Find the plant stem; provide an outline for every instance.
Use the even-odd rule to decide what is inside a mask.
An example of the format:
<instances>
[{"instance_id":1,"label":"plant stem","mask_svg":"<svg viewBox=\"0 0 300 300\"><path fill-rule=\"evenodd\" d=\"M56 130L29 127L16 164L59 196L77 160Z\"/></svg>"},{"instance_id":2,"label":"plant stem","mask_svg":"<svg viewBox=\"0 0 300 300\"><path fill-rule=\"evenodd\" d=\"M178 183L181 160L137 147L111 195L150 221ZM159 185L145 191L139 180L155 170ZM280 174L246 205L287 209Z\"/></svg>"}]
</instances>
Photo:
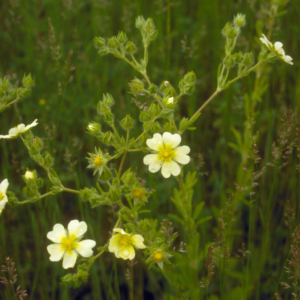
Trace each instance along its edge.
<instances>
[{"instance_id":1,"label":"plant stem","mask_svg":"<svg viewBox=\"0 0 300 300\"><path fill-rule=\"evenodd\" d=\"M77 194L81 194L79 193L81 192L76 190L63 187L63 191Z\"/></svg>"},{"instance_id":2,"label":"plant stem","mask_svg":"<svg viewBox=\"0 0 300 300\"><path fill-rule=\"evenodd\" d=\"M123 166L127 152L127 151L128 150L124 151L121 161L118 173L118 178L120 178Z\"/></svg>"},{"instance_id":3,"label":"plant stem","mask_svg":"<svg viewBox=\"0 0 300 300\"><path fill-rule=\"evenodd\" d=\"M106 251L106 246L104 249L95 256L94 256L93 260L95 260L99 257Z\"/></svg>"},{"instance_id":4,"label":"plant stem","mask_svg":"<svg viewBox=\"0 0 300 300\"><path fill-rule=\"evenodd\" d=\"M29 199L18 203L19 205L20 203L20 205L29 203L38 201L39 200L52 194L54 193L51 191L41 196L37 199L31 200Z\"/></svg>"}]
</instances>

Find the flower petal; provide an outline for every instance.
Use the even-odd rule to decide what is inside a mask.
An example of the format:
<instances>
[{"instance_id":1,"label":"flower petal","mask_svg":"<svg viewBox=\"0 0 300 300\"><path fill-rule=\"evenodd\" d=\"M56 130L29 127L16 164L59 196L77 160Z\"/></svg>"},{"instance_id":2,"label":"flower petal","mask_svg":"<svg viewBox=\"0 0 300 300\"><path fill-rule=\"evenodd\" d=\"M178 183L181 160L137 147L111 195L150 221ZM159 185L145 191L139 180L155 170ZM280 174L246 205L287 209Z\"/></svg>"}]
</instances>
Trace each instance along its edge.
<instances>
[{"instance_id":1,"label":"flower petal","mask_svg":"<svg viewBox=\"0 0 300 300\"><path fill-rule=\"evenodd\" d=\"M0 187L0 192L4 194L6 193L7 189L9 184L7 179L5 179L1 182Z\"/></svg>"},{"instance_id":2,"label":"flower petal","mask_svg":"<svg viewBox=\"0 0 300 300\"><path fill-rule=\"evenodd\" d=\"M47 246L47 250L50 255L50 261L57 261L61 260L62 257L65 252L62 248L61 245L62 244L51 244Z\"/></svg>"},{"instance_id":3,"label":"flower petal","mask_svg":"<svg viewBox=\"0 0 300 300\"><path fill-rule=\"evenodd\" d=\"M161 134L157 133L154 134L152 139L148 139L146 142L149 148L154 150L158 151L158 148L163 145L163 140Z\"/></svg>"},{"instance_id":4,"label":"flower petal","mask_svg":"<svg viewBox=\"0 0 300 300\"><path fill-rule=\"evenodd\" d=\"M268 49L271 49L269 48L273 46L273 45L267 38L264 34L261 35L264 37L260 38L261 42L265 44L266 45Z\"/></svg>"},{"instance_id":5,"label":"flower petal","mask_svg":"<svg viewBox=\"0 0 300 300\"><path fill-rule=\"evenodd\" d=\"M132 260L135 256L135 251L133 247L134 246L130 246L122 248L117 252L115 254L117 258L121 258L125 260L130 259L128 260Z\"/></svg>"},{"instance_id":6,"label":"flower petal","mask_svg":"<svg viewBox=\"0 0 300 300\"><path fill-rule=\"evenodd\" d=\"M8 201L4 199L5 200L0 201L0 210L2 211L5 207L5 206Z\"/></svg>"},{"instance_id":7,"label":"flower petal","mask_svg":"<svg viewBox=\"0 0 300 300\"><path fill-rule=\"evenodd\" d=\"M140 235L136 234L135 236L134 234L131 238L132 244L138 248L141 249L147 248L146 247L143 242L144 242L144 238Z\"/></svg>"},{"instance_id":8,"label":"flower petal","mask_svg":"<svg viewBox=\"0 0 300 300\"><path fill-rule=\"evenodd\" d=\"M53 231L48 232L47 237L47 238L53 242L57 243L61 243L62 238L67 236L66 233L65 228L60 224L55 224L53 228Z\"/></svg>"},{"instance_id":9,"label":"flower petal","mask_svg":"<svg viewBox=\"0 0 300 300\"><path fill-rule=\"evenodd\" d=\"M77 220L73 220L69 222L68 227L69 235L75 234L74 235L77 237L81 237L87 230L87 226L86 222L82 221L80 222Z\"/></svg>"},{"instance_id":10,"label":"flower petal","mask_svg":"<svg viewBox=\"0 0 300 300\"><path fill-rule=\"evenodd\" d=\"M185 155L189 153L190 153L190 147L186 146L179 146L181 147L177 147L175 150L176 155Z\"/></svg>"},{"instance_id":11,"label":"flower petal","mask_svg":"<svg viewBox=\"0 0 300 300\"><path fill-rule=\"evenodd\" d=\"M19 129L13 128L11 128L8 133L9 135L9 136L13 137L17 135L19 133Z\"/></svg>"},{"instance_id":12,"label":"flower petal","mask_svg":"<svg viewBox=\"0 0 300 300\"><path fill-rule=\"evenodd\" d=\"M178 134L172 134L168 132L164 132L163 137L163 141L165 146L168 145L169 145L173 148L175 148L180 144L181 140L181 136Z\"/></svg>"},{"instance_id":13,"label":"flower petal","mask_svg":"<svg viewBox=\"0 0 300 300\"><path fill-rule=\"evenodd\" d=\"M91 240L84 240L80 242L79 241L79 245L76 249L77 252L82 256L87 258L93 255L93 251L92 248L95 247L96 243L95 241Z\"/></svg>"},{"instance_id":14,"label":"flower petal","mask_svg":"<svg viewBox=\"0 0 300 300\"><path fill-rule=\"evenodd\" d=\"M117 235L113 235L109 241L109 245L108 248L110 252L115 252L119 250L119 242L121 235L119 234L115 234Z\"/></svg>"},{"instance_id":15,"label":"flower petal","mask_svg":"<svg viewBox=\"0 0 300 300\"><path fill-rule=\"evenodd\" d=\"M11 139L12 137L9 135L0 135L0 139L3 138L7 139Z\"/></svg>"},{"instance_id":16,"label":"flower petal","mask_svg":"<svg viewBox=\"0 0 300 300\"><path fill-rule=\"evenodd\" d=\"M177 176L179 175L181 170L179 166L176 162L172 161L168 162L165 162L162 167L162 173L163 177L168 178L169 178L172 173L173 176Z\"/></svg>"},{"instance_id":17,"label":"flower petal","mask_svg":"<svg viewBox=\"0 0 300 300\"><path fill-rule=\"evenodd\" d=\"M63 267L64 269L73 268L76 262L77 258L77 253L74 251L69 251L65 252L63 260Z\"/></svg>"},{"instance_id":18,"label":"flower petal","mask_svg":"<svg viewBox=\"0 0 300 300\"><path fill-rule=\"evenodd\" d=\"M287 63L293 65L293 61L292 63L293 58L290 56L286 55L281 58Z\"/></svg>"},{"instance_id":19,"label":"flower petal","mask_svg":"<svg viewBox=\"0 0 300 300\"><path fill-rule=\"evenodd\" d=\"M154 173L160 170L161 166L163 162L159 159L159 155L155 154L149 154L144 157L144 161L143 159L145 165L149 165L149 171L153 173Z\"/></svg>"},{"instance_id":20,"label":"flower petal","mask_svg":"<svg viewBox=\"0 0 300 300\"><path fill-rule=\"evenodd\" d=\"M21 131L25 131L29 129L30 129L30 128L35 126L38 125L37 120L39 119L35 119L33 122L25 127L24 130ZM21 130L20 127L19 129Z\"/></svg>"},{"instance_id":21,"label":"flower petal","mask_svg":"<svg viewBox=\"0 0 300 300\"><path fill-rule=\"evenodd\" d=\"M177 154L175 158L174 156L174 160L182 164L188 164L190 161L190 157L188 155L184 155L180 154L178 156Z\"/></svg>"},{"instance_id":22,"label":"flower petal","mask_svg":"<svg viewBox=\"0 0 300 300\"><path fill-rule=\"evenodd\" d=\"M126 232L121 228L115 228L114 227L113 232L117 232L122 234L126 234Z\"/></svg>"}]
</instances>

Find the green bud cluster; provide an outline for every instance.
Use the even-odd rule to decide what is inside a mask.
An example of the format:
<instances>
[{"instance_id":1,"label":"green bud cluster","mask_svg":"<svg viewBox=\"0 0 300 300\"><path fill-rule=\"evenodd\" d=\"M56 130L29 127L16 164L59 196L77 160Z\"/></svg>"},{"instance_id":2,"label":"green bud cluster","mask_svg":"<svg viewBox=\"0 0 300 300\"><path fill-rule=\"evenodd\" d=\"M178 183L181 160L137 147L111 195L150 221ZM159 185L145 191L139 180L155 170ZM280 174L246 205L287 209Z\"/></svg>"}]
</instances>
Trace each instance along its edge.
<instances>
[{"instance_id":1,"label":"green bud cluster","mask_svg":"<svg viewBox=\"0 0 300 300\"><path fill-rule=\"evenodd\" d=\"M43 184L43 179L37 176L36 170L32 171L31 171L27 169L25 175L22 176L25 182L26 182L26 186L23 189L23 194L28 198L34 198L38 199L40 195L39 191L38 190Z\"/></svg>"},{"instance_id":2,"label":"green bud cluster","mask_svg":"<svg viewBox=\"0 0 300 300\"><path fill-rule=\"evenodd\" d=\"M136 78L132 80L129 84L130 91L134 94L137 95L143 92L144 87L144 83L140 80Z\"/></svg>"},{"instance_id":3,"label":"green bud cluster","mask_svg":"<svg viewBox=\"0 0 300 300\"><path fill-rule=\"evenodd\" d=\"M192 70L190 73L189 71L179 83L179 87L181 94L191 94L194 92L195 88L196 76L194 72Z\"/></svg>"},{"instance_id":4,"label":"green bud cluster","mask_svg":"<svg viewBox=\"0 0 300 300\"><path fill-rule=\"evenodd\" d=\"M14 88L11 83L7 78L0 78L0 112L4 110L10 106L12 104L20 100L29 96L31 92L31 87L34 86L35 80L31 77L30 73L28 76L24 75L22 82L22 83L24 87L16 87Z\"/></svg>"}]
</instances>

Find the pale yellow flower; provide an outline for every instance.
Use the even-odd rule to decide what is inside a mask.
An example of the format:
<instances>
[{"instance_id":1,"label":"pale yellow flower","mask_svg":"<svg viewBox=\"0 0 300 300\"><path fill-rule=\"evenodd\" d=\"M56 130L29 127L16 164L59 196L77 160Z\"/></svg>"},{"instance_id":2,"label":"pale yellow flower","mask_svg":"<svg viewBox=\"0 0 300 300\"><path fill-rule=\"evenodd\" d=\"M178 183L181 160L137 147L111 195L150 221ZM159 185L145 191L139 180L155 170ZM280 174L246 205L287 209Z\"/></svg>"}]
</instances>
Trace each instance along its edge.
<instances>
[{"instance_id":1,"label":"pale yellow flower","mask_svg":"<svg viewBox=\"0 0 300 300\"><path fill-rule=\"evenodd\" d=\"M188 164L191 158L187 155L190 151L190 148L187 146L182 146L178 147L181 141L181 136L178 134L172 134L166 131L163 135L156 133L151 140L149 138L146 142L149 148L153 150L153 154L146 155L144 158L144 164L149 165L149 171L153 173L157 172L161 169L162 174L166 179L172 175L177 177L180 173L181 169L178 163L183 164Z\"/></svg>"},{"instance_id":2,"label":"pale yellow flower","mask_svg":"<svg viewBox=\"0 0 300 300\"><path fill-rule=\"evenodd\" d=\"M26 126L24 124L20 124L15 127L10 129L8 133L8 135L0 135L0 139L2 138L9 139L18 137L20 135L31 128L32 127L36 126L37 124L37 118L34 122Z\"/></svg>"},{"instance_id":3,"label":"pale yellow flower","mask_svg":"<svg viewBox=\"0 0 300 300\"><path fill-rule=\"evenodd\" d=\"M280 42L275 42L274 46L267 38L264 34L261 35L264 37L260 38L260 39L263 44L272 52L278 55L278 57L287 63L293 65L292 58L291 56L285 55L285 51L283 49L283 44Z\"/></svg>"},{"instance_id":4,"label":"pale yellow flower","mask_svg":"<svg viewBox=\"0 0 300 300\"><path fill-rule=\"evenodd\" d=\"M86 258L92 256L93 252L92 248L96 245L96 242L92 240L86 240L80 241L84 234L87 230L87 225L84 221L80 222L77 220L71 220L68 225L68 231L60 224L55 224L52 231L48 232L47 238L56 244L49 244L47 248L50 255L50 261L60 261L63 257L63 269L73 268L76 262L78 254Z\"/></svg>"},{"instance_id":5,"label":"pale yellow flower","mask_svg":"<svg viewBox=\"0 0 300 300\"><path fill-rule=\"evenodd\" d=\"M125 232L123 229L119 228L114 228L113 231L117 233L112 236L112 237L109 242L109 251L113 253L115 253L116 258L123 258L121 259L128 260L126 259L132 260L135 256L135 251L134 247L138 249L143 249L147 247L142 243L144 242L144 238L140 235L136 234L135 235L131 235Z\"/></svg>"},{"instance_id":6,"label":"pale yellow flower","mask_svg":"<svg viewBox=\"0 0 300 300\"><path fill-rule=\"evenodd\" d=\"M6 194L7 189L9 184L7 179L5 179L1 182L0 187L0 216L2 212L2 210L3 210L5 206L8 201Z\"/></svg>"}]
</instances>

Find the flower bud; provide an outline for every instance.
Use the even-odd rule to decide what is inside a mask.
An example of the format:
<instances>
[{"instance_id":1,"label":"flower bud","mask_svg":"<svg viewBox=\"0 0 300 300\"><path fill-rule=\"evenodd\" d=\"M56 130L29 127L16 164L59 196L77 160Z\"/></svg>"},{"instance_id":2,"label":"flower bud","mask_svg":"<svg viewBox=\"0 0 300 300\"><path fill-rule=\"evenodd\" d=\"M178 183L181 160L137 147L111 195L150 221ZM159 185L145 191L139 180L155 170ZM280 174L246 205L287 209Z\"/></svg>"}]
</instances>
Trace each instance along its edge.
<instances>
[{"instance_id":1,"label":"flower bud","mask_svg":"<svg viewBox=\"0 0 300 300\"><path fill-rule=\"evenodd\" d=\"M168 97L164 98L162 102L163 102L164 106L168 108L174 108L175 104L174 101L174 97Z\"/></svg>"},{"instance_id":2,"label":"flower bud","mask_svg":"<svg viewBox=\"0 0 300 300\"><path fill-rule=\"evenodd\" d=\"M98 114L102 114L103 115L111 111L110 110L110 109L108 105L103 101L99 101L99 102L97 106L97 110Z\"/></svg>"},{"instance_id":3,"label":"flower bud","mask_svg":"<svg viewBox=\"0 0 300 300\"><path fill-rule=\"evenodd\" d=\"M152 83L150 87L149 88L150 95L151 93L152 95L157 93L158 89L157 85L156 85Z\"/></svg>"},{"instance_id":4,"label":"flower bud","mask_svg":"<svg viewBox=\"0 0 300 300\"><path fill-rule=\"evenodd\" d=\"M173 125L169 122L165 122L163 126L163 132L168 132L173 133L174 129Z\"/></svg>"},{"instance_id":5,"label":"flower bud","mask_svg":"<svg viewBox=\"0 0 300 300\"><path fill-rule=\"evenodd\" d=\"M235 53L233 56L235 62L239 64L242 63L242 62L244 58L242 53L240 51L239 53Z\"/></svg>"},{"instance_id":6,"label":"flower bud","mask_svg":"<svg viewBox=\"0 0 300 300\"><path fill-rule=\"evenodd\" d=\"M157 38L158 32L158 30L155 30L151 32L150 31L149 36L150 40L153 41Z\"/></svg>"},{"instance_id":7,"label":"flower bud","mask_svg":"<svg viewBox=\"0 0 300 300\"><path fill-rule=\"evenodd\" d=\"M233 27L229 32L227 36L229 40L230 39L235 39L240 33L240 28L238 27Z\"/></svg>"},{"instance_id":8,"label":"flower bud","mask_svg":"<svg viewBox=\"0 0 300 300\"><path fill-rule=\"evenodd\" d=\"M98 48L100 48L104 46L105 44L105 39L101 37L95 37L94 40L94 45Z\"/></svg>"},{"instance_id":9,"label":"flower bud","mask_svg":"<svg viewBox=\"0 0 300 300\"><path fill-rule=\"evenodd\" d=\"M108 112L104 114L105 120L110 126L113 126L114 120L114 115L110 112L112 111L108 111Z\"/></svg>"},{"instance_id":10,"label":"flower bud","mask_svg":"<svg viewBox=\"0 0 300 300\"><path fill-rule=\"evenodd\" d=\"M227 67L228 68L230 68L234 66L235 65L235 61L234 56L230 55L228 55L224 58L223 63L223 65Z\"/></svg>"},{"instance_id":11,"label":"flower bud","mask_svg":"<svg viewBox=\"0 0 300 300\"><path fill-rule=\"evenodd\" d=\"M53 158L52 157L48 152L45 152L43 153L44 165L49 167L52 166L53 162Z\"/></svg>"},{"instance_id":12,"label":"flower bud","mask_svg":"<svg viewBox=\"0 0 300 300\"><path fill-rule=\"evenodd\" d=\"M19 88L18 87L17 92L18 97L23 98L28 97L31 92L31 89L29 88Z\"/></svg>"},{"instance_id":13,"label":"flower bud","mask_svg":"<svg viewBox=\"0 0 300 300\"><path fill-rule=\"evenodd\" d=\"M131 81L129 84L130 89L132 93L136 95L142 92L144 88L144 83L140 80L136 78L132 80Z\"/></svg>"},{"instance_id":14,"label":"flower bud","mask_svg":"<svg viewBox=\"0 0 300 300\"><path fill-rule=\"evenodd\" d=\"M33 79L32 78L30 73L27 77L25 77L25 73L22 81L23 86L27 88L29 88L33 86L35 84L35 80Z\"/></svg>"},{"instance_id":15,"label":"flower bud","mask_svg":"<svg viewBox=\"0 0 300 300\"><path fill-rule=\"evenodd\" d=\"M151 117L146 113L148 112L142 111L140 113L139 120L142 122L146 122L151 120Z\"/></svg>"},{"instance_id":16,"label":"flower bud","mask_svg":"<svg viewBox=\"0 0 300 300\"><path fill-rule=\"evenodd\" d=\"M164 91L164 97L168 98L172 97L176 97L177 94L175 89L171 86L168 86Z\"/></svg>"},{"instance_id":17,"label":"flower bud","mask_svg":"<svg viewBox=\"0 0 300 300\"><path fill-rule=\"evenodd\" d=\"M136 182L136 177L134 173L126 171L122 176L122 178L121 178L124 183L130 186L133 186Z\"/></svg>"},{"instance_id":18,"label":"flower bud","mask_svg":"<svg viewBox=\"0 0 300 300\"><path fill-rule=\"evenodd\" d=\"M34 171L29 171L28 168L24 176L23 177L26 182L30 182L35 180L37 176L36 177L36 173L35 169Z\"/></svg>"},{"instance_id":19,"label":"flower bud","mask_svg":"<svg viewBox=\"0 0 300 300\"><path fill-rule=\"evenodd\" d=\"M109 198L111 201L112 202L116 202L120 200L120 194L117 188L113 186L111 186L109 192Z\"/></svg>"},{"instance_id":20,"label":"flower bud","mask_svg":"<svg viewBox=\"0 0 300 300\"><path fill-rule=\"evenodd\" d=\"M92 135L93 136L97 135L100 132L101 126L99 123L94 122L90 122L87 127L88 133Z\"/></svg>"},{"instance_id":21,"label":"flower bud","mask_svg":"<svg viewBox=\"0 0 300 300\"><path fill-rule=\"evenodd\" d=\"M36 148L40 151L43 147L43 142L41 138L37 137L33 137L31 141L31 147L35 147Z\"/></svg>"},{"instance_id":22,"label":"flower bud","mask_svg":"<svg viewBox=\"0 0 300 300\"><path fill-rule=\"evenodd\" d=\"M27 185L27 186L23 188L23 193L26 197L31 198L37 195L38 191L37 193L37 189L36 187L31 185Z\"/></svg>"},{"instance_id":23,"label":"flower bud","mask_svg":"<svg viewBox=\"0 0 300 300\"><path fill-rule=\"evenodd\" d=\"M156 121L152 123L150 127L150 129L153 133L157 133L161 131L161 127L159 123Z\"/></svg>"},{"instance_id":24,"label":"flower bud","mask_svg":"<svg viewBox=\"0 0 300 300\"><path fill-rule=\"evenodd\" d=\"M184 83L195 83L196 81L196 76L194 72L192 71L190 72L189 72L186 74L185 75L183 79Z\"/></svg>"},{"instance_id":25,"label":"flower bud","mask_svg":"<svg viewBox=\"0 0 300 300\"><path fill-rule=\"evenodd\" d=\"M246 22L246 18L245 15L238 13L237 16L234 17L234 21L233 22L236 26L240 27L245 26Z\"/></svg>"},{"instance_id":26,"label":"flower bud","mask_svg":"<svg viewBox=\"0 0 300 300\"><path fill-rule=\"evenodd\" d=\"M259 54L259 61L263 61L267 60L268 56L268 51L264 48Z\"/></svg>"},{"instance_id":27,"label":"flower bud","mask_svg":"<svg viewBox=\"0 0 300 300\"><path fill-rule=\"evenodd\" d=\"M249 67L254 63L254 59L251 51L250 53L246 53L245 52L244 57L242 61L242 64L247 67Z\"/></svg>"},{"instance_id":28,"label":"flower bud","mask_svg":"<svg viewBox=\"0 0 300 300\"><path fill-rule=\"evenodd\" d=\"M129 115L127 115L121 122L121 126L126 130L128 130L132 128L133 126L133 122L134 124L133 118Z\"/></svg>"},{"instance_id":29,"label":"flower bud","mask_svg":"<svg viewBox=\"0 0 300 300\"><path fill-rule=\"evenodd\" d=\"M149 17L145 23L144 22L143 29L147 32L152 32L155 28L154 21L150 18Z\"/></svg>"},{"instance_id":30,"label":"flower bud","mask_svg":"<svg viewBox=\"0 0 300 300\"><path fill-rule=\"evenodd\" d=\"M157 104L153 103L151 103L151 104L147 112L148 112L148 113L151 117L155 117L159 115L160 111L160 109Z\"/></svg>"},{"instance_id":31,"label":"flower bud","mask_svg":"<svg viewBox=\"0 0 300 300\"><path fill-rule=\"evenodd\" d=\"M105 133L101 139L103 142L104 143L108 145L111 145L115 143L116 141L114 136L112 132L109 131Z\"/></svg>"},{"instance_id":32,"label":"flower bud","mask_svg":"<svg viewBox=\"0 0 300 300\"><path fill-rule=\"evenodd\" d=\"M0 79L0 90L4 92L8 91L11 87L11 85L10 81L6 78L5 77L2 79Z\"/></svg>"},{"instance_id":33,"label":"flower bud","mask_svg":"<svg viewBox=\"0 0 300 300\"><path fill-rule=\"evenodd\" d=\"M125 33L121 31L118 33L118 34L117 38L120 44L124 44L127 40L127 36L126 33Z\"/></svg>"},{"instance_id":34,"label":"flower bud","mask_svg":"<svg viewBox=\"0 0 300 300\"><path fill-rule=\"evenodd\" d=\"M98 179L102 181L108 181L112 176L111 172L107 166L105 165L103 168L103 170L101 174L99 174Z\"/></svg>"},{"instance_id":35,"label":"flower bud","mask_svg":"<svg viewBox=\"0 0 300 300\"><path fill-rule=\"evenodd\" d=\"M125 46L125 51L129 54L134 54L132 53L136 52L137 49L134 43L130 41L128 41Z\"/></svg>"},{"instance_id":36,"label":"flower bud","mask_svg":"<svg viewBox=\"0 0 300 300\"><path fill-rule=\"evenodd\" d=\"M145 20L143 16L138 16L136 19L136 23L135 23L137 28L141 28L140 29L144 26L145 22Z\"/></svg>"},{"instance_id":37,"label":"flower bud","mask_svg":"<svg viewBox=\"0 0 300 300\"><path fill-rule=\"evenodd\" d=\"M114 49L118 47L119 46L119 42L117 38L117 37L114 36L108 39L108 47L112 49Z\"/></svg>"},{"instance_id":38,"label":"flower bud","mask_svg":"<svg viewBox=\"0 0 300 300\"><path fill-rule=\"evenodd\" d=\"M104 56L108 54L109 54L110 50L109 52L109 46L108 48L105 44L105 46L101 47L98 52L99 55Z\"/></svg>"},{"instance_id":39,"label":"flower bud","mask_svg":"<svg viewBox=\"0 0 300 300\"><path fill-rule=\"evenodd\" d=\"M106 96L104 93L103 96L103 101L106 105L110 107L111 106L114 104L114 100L111 94L107 93Z\"/></svg>"},{"instance_id":40,"label":"flower bud","mask_svg":"<svg viewBox=\"0 0 300 300\"><path fill-rule=\"evenodd\" d=\"M179 83L179 86L178 86L180 90L181 94L192 94L194 92L195 88L195 84L193 83L184 83L184 82L182 79Z\"/></svg>"}]
</instances>

